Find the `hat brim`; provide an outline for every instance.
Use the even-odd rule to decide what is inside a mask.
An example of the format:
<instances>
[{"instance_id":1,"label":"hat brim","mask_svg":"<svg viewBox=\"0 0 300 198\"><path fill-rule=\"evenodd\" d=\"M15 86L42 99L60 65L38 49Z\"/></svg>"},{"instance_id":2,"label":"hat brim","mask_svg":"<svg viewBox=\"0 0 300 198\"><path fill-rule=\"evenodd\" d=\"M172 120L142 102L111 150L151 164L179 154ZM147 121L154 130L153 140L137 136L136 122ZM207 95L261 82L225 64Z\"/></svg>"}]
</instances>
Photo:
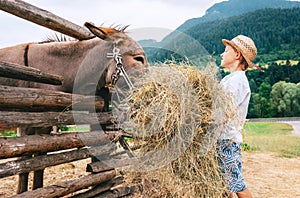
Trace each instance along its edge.
<instances>
[{"instance_id":1,"label":"hat brim","mask_svg":"<svg viewBox=\"0 0 300 198\"><path fill-rule=\"evenodd\" d=\"M242 49L233 42L229 40L225 39L222 39L222 43L226 46L227 45L229 45L233 47L242 53L243 56L247 63L250 68L253 68L254 64L245 56L244 57L244 53Z\"/></svg>"}]
</instances>

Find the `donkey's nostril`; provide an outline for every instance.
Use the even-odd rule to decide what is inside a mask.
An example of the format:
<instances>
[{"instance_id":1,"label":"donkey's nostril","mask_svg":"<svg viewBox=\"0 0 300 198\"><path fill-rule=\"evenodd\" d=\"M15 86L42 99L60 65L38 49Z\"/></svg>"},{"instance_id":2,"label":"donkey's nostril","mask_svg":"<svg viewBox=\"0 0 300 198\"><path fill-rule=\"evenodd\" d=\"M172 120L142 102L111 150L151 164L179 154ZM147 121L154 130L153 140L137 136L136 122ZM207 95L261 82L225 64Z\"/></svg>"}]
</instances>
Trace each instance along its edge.
<instances>
[{"instance_id":1,"label":"donkey's nostril","mask_svg":"<svg viewBox=\"0 0 300 198\"><path fill-rule=\"evenodd\" d=\"M134 56L134 60L135 60L142 63L143 65L145 62L144 57L140 56L136 56L135 58Z\"/></svg>"}]
</instances>

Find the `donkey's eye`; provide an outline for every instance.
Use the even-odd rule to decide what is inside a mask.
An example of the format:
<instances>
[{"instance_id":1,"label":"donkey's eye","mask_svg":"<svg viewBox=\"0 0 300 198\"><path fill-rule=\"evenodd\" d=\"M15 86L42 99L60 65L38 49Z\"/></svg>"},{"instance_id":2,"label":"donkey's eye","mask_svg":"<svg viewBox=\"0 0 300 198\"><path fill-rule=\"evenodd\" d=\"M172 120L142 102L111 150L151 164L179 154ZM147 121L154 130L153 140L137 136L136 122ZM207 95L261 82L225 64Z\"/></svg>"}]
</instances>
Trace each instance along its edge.
<instances>
[{"instance_id":1,"label":"donkey's eye","mask_svg":"<svg viewBox=\"0 0 300 198\"><path fill-rule=\"evenodd\" d=\"M142 63L143 65L145 62L144 57L140 56L136 56L135 58L134 56L134 60L135 60Z\"/></svg>"}]
</instances>

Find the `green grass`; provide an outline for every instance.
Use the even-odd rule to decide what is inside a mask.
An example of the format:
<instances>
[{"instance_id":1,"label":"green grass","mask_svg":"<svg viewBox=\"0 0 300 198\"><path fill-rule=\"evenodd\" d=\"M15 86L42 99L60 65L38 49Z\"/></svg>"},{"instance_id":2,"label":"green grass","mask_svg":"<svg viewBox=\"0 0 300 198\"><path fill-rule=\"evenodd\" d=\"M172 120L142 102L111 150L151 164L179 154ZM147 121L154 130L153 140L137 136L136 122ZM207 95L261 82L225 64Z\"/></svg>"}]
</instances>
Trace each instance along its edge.
<instances>
[{"instance_id":1,"label":"green grass","mask_svg":"<svg viewBox=\"0 0 300 198\"><path fill-rule=\"evenodd\" d=\"M251 122L245 124L244 131L244 147L251 151L273 152L277 153L280 157L300 157L300 137L292 136L291 133L293 129L290 125L283 123L279 123L269 122L271 123L263 122Z\"/></svg>"},{"instance_id":2,"label":"green grass","mask_svg":"<svg viewBox=\"0 0 300 198\"><path fill-rule=\"evenodd\" d=\"M89 126L87 125L65 125L58 127L60 128L62 132L86 132L90 130Z\"/></svg>"},{"instance_id":3,"label":"green grass","mask_svg":"<svg viewBox=\"0 0 300 198\"><path fill-rule=\"evenodd\" d=\"M59 128L61 131L62 132L86 132L90 130L89 126L87 125L61 125L63 126L59 126ZM0 138L13 138L17 137L17 131L15 130L11 131L0 132Z\"/></svg>"},{"instance_id":4,"label":"green grass","mask_svg":"<svg viewBox=\"0 0 300 198\"><path fill-rule=\"evenodd\" d=\"M0 132L0 138L13 138L17 137L17 131L15 130L10 131Z\"/></svg>"}]
</instances>

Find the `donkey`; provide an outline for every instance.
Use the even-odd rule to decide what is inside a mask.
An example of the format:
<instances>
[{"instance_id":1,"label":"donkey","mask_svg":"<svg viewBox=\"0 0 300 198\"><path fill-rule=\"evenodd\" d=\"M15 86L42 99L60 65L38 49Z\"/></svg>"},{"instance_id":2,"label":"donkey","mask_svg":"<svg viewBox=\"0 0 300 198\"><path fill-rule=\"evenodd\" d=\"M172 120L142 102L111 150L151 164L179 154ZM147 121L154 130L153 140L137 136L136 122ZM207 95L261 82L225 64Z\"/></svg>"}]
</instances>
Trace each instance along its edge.
<instances>
[{"instance_id":1,"label":"donkey","mask_svg":"<svg viewBox=\"0 0 300 198\"><path fill-rule=\"evenodd\" d=\"M107 53L111 53L114 45L120 50L123 65L125 70L129 70L133 68L140 70L147 67L147 62L144 51L138 43L124 33L126 27L122 28L118 30L114 28L97 27L87 21L84 25L90 30L95 37L87 40L59 42L39 43L28 43L0 49L0 61L8 62L33 67L45 72L62 76L64 79L62 86L45 85L40 83L26 82L18 80L0 78L0 84L4 85L42 88L67 92L74 92L85 94L95 94L107 99L107 94L105 86L111 84L112 80L112 76L116 71L116 63L114 59L107 57Z\"/></svg>"},{"instance_id":2,"label":"donkey","mask_svg":"<svg viewBox=\"0 0 300 198\"><path fill-rule=\"evenodd\" d=\"M144 51L140 45L125 33L126 27L118 29L114 28L97 27L91 23L86 22L85 25L94 36L93 38L86 40L79 40L59 42L26 43L0 49L0 61L18 64L33 67L45 72L62 76L64 80L61 86L48 85L44 84L4 78L0 78L0 85L17 86L39 88L68 92L68 93L93 94L103 97L106 102L109 98L109 93L106 85L112 84L112 76L116 71L116 61L112 58L107 57L107 53L113 52L113 46L117 47L120 51L122 63L126 71L134 68L138 70L142 70L147 67L147 60Z\"/></svg>"}]
</instances>

